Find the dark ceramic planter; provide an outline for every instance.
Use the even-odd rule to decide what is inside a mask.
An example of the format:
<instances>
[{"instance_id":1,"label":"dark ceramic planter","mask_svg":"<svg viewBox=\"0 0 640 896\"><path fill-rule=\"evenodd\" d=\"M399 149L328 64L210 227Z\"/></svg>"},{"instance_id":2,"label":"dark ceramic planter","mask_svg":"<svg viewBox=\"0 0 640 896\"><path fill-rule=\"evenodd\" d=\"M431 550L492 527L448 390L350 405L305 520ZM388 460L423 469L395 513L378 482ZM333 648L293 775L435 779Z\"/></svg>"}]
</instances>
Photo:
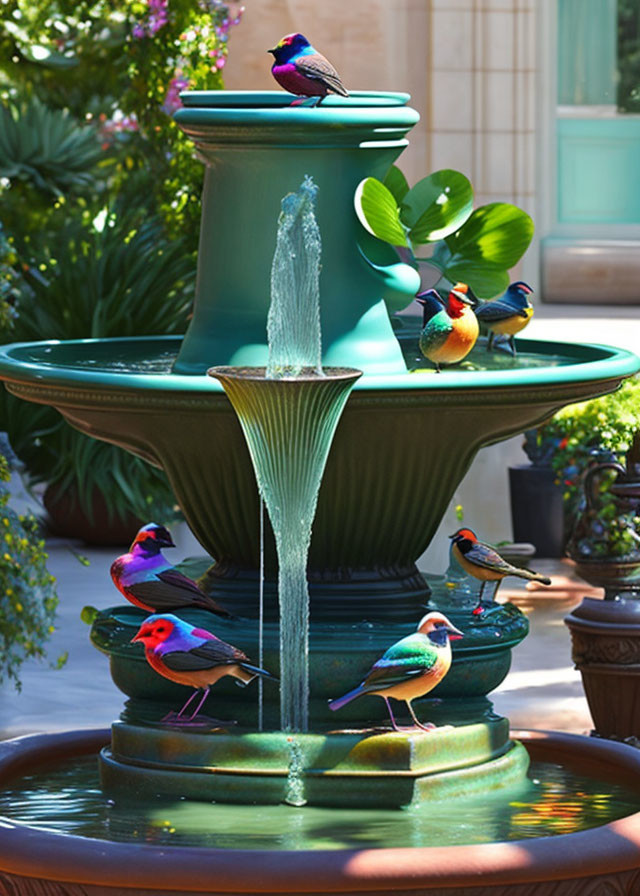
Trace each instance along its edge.
<instances>
[{"instance_id":1,"label":"dark ceramic planter","mask_svg":"<svg viewBox=\"0 0 640 896\"><path fill-rule=\"evenodd\" d=\"M640 890L640 812L612 823L576 834L476 846L264 852L240 849L222 850L110 842L54 833L3 820L0 842L0 892L25 896L121 896L125 893L218 896L234 894L307 894L356 893L360 896L380 896L384 893L451 896L636 896ZM635 790L640 786L640 752L624 745L557 733L517 732L533 759L559 763L606 781L615 781ZM109 741L109 731L88 731L22 738L0 744L0 786L8 785L17 776L71 756L94 754Z\"/></svg>"},{"instance_id":2,"label":"dark ceramic planter","mask_svg":"<svg viewBox=\"0 0 640 896\"><path fill-rule=\"evenodd\" d=\"M573 660L582 677L584 689L597 733L602 736L623 739L631 736L640 737L640 598L640 563L591 560L581 560L576 563L576 571L592 585L605 587L606 600L587 598L566 617L565 621L571 633Z\"/></svg>"},{"instance_id":3,"label":"dark ceramic planter","mask_svg":"<svg viewBox=\"0 0 640 896\"><path fill-rule=\"evenodd\" d=\"M508 469L513 536L515 541L529 542L535 546L537 557L551 558L560 557L564 555L564 516L562 488L555 482L555 474L550 468L531 465L519 465Z\"/></svg>"}]
</instances>

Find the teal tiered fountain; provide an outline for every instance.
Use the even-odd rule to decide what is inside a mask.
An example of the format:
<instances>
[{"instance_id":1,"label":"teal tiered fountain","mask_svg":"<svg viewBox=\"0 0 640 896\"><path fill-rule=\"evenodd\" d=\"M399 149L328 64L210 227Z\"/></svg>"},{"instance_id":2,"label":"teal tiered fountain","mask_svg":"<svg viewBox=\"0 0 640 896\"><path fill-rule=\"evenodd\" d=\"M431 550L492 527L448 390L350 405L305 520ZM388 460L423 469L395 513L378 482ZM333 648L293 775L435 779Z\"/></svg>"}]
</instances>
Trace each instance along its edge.
<instances>
[{"instance_id":1,"label":"teal tiered fountain","mask_svg":"<svg viewBox=\"0 0 640 896\"><path fill-rule=\"evenodd\" d=\"M509 740L506 722L472 699L486 695L507 674L511 649L526 633L526 621L515 608L496 609L472 625L468 614L455 622L467 634L438 693L445 698L438 720L458 724L452 735L363 735L381 709L362 698L343 717L356 732L327 734L327 700L352 687L390 643L414 629L430 593L414 562L429 543L455 489L478 449L539 423L564 404L610 391L640 366L632 354L610 348L521 341L517 364L495 370L447 371L438 376L415 373L415 344L395 339L388 312L408 303L417 288L417 273L363 233L352 208L355 189L364 176L382 176L406 144L405 134L418 119L402 94L360 94L327 100L320 109L290 108L282 93L190 93L176 118L206 165L196 307L185 341L158 338L25 344L5 347L0 356L0 374L13 394L57 407L76 428L133 451L166 470L192 531L215 561L204 580L214 596L237 614L236 620L216 622L216 633L256 656L258 626L259 504L252 465L240 424L220 385L204 374L209 367L265 366L269 274L274 245L270 223L282 198L310 174L319 188L318 221L324 240L322 287L323 365L362 369L340 421L319 494L309 556L310 608L310 741L295 761L313 802L338 804L346 793L351 804L393 806L460 795L474 789L522 787L523 751ZM179 892L378 892L392 889L515 894L551 892L531 884L565 877L579 894L586 875L600 874L604 855L622 882L637 874L638 818L605 827L581 847L543 843L448 848L308 852L345 816L303 816L317 833L298 854L168 848L145 855L145 846L47 834L7 823L0 881L20 892L115 893L127 888ZM220 734L165 730L155 722L183 694L154 675L130 640L142 619L135 607L105 610L94 626L93 641L110 656L114 680L130 698L124 725L116 725L106 780L117 791L158 784L168 762L183 797L256 802L278 800L291 765L281 733ZM612 763L637 790L640 763L624 751L580 741L525 739L533 758L565 759L610 781ZM76 755L107 741L104 733L7 747L0 758L0 781L57 753ZM274 544L270 533L266 544L265 665L276 668L279 660ZM256 729L257 705L220 685L215 689L216 712ZM244 836L250 816L224 814L225 806L216 806L215 828ZM417 825L399 842L422 847L434 840ZM266 727L278 728L277 707L265 705ZM195 611L186 618L205 627L210 621ZM280 846L299 847L291 828ZM507 811L502 803L489 825ZM28 874L39 880L26 890Z\"/></svg>"}]
</instances>

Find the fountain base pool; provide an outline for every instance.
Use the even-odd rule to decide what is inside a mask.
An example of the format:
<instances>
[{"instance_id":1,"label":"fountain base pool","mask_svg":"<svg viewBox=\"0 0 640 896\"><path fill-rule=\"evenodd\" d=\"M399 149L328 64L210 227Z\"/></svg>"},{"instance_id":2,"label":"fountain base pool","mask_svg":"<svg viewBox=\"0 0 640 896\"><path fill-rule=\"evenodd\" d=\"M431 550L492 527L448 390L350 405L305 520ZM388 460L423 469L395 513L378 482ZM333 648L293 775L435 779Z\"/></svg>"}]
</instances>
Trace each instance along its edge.
<instances>
[{"instance_id":1,"label":"fountain base pool","mask_svg":"<svg viewBox=\"0 0 640 896\"><path fill-rule=\"evenodd\" d=\"M260 814L257 807L206 806L213 842L224 843L228 848L199 848L173 845L181 836L171 822L188 803L158 803L155 814L136 820L134 842L113 842L132 836L108 819L119 808L106 803L99 794L96 771L85 790L73 771L67 787L56 785L56 818L47 817L37 784L38 772L45 766L60 768L70 760L94 766L97 751L109 741L108 730L33 736L0 743L0 810L5 816L0 822L0 892L27 896L113 896L126 893L203 894L222 896L238 893L356 893L366 896L388 892L403 894L438 893L447 896L575 896L635 896L640 890L640 752L624 745L559 733L516 732L534 763L550 763L582 777L573 782L573 796L556 782L547 801L535 804L525 795L511 792L493 814L494 823L480 821L476 802L454 816L448 802L429 803L423 818L443 828L446 819L461 826L462 834L443 842L467 845L425 846L435 838L410 809L383 813L362 810L364 837L346 833L331 810L285 807L269 808L256 831L245 821ZM606 819L607 791L626 794L622 802ZM580 830L584 806L591 809L590 830ZM232 826L226 825L224 812L247 813ZM377 848L375 829L392 848ZM281 833L280 815L288 814L288 833ZM506 828L508 840L486 843ZM356 820L350 817L343 822L353 827Z\"/></svg>"}]
</instances>

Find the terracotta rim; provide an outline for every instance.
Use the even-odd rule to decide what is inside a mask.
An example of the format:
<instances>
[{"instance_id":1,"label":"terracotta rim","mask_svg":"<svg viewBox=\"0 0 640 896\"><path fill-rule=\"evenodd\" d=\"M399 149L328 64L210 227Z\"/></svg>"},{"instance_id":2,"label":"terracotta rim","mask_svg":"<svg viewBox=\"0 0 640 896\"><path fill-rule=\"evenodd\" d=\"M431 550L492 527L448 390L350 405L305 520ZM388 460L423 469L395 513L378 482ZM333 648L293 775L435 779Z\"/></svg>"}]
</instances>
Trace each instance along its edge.
<instances>
[{"instance_id":1,"label":"terracotta rim","mask_svg":"<svg viewBox=\"0 0 640 896\"><path fill-rule=\"evenodd\" d=\"M607 825L574 834L488 845L415 848L280 852L169 847L155 849L145 845L115 843L44 831L4 820L0 821L0 870L25 877L116 887L201 892L210 891L213 880L217 890L230 893L269 892L292 893L424 890L446 887L522 883L579 878L634 869L640 867L640 812ZM559 762L581 771L640 788L640 751L621 744L554 732L516 731L512 734L524 743L533 759ZM110 741L110 730L88 730L49 735L33 735L0 743L0 785L39 764L96 751Z\"/></svg>"}]
</instances>

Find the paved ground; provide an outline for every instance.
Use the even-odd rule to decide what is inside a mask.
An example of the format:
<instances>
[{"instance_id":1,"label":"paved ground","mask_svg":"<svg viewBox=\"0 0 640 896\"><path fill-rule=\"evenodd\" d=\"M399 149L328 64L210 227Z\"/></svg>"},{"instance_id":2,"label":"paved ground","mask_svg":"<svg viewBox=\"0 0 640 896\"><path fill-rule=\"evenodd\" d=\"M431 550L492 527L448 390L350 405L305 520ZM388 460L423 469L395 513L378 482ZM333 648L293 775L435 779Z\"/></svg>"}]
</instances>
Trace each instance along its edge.
<instances>
[{"instance_id":1,"label":"paved ground","mask_svg":"<svg viewBox=\"0 0 640 896\"><path fill-rule=\"evenodd\" d=\"M93 648L88 639L89 629L80 619L80 611L86 603L102 608L121 602L109 577L109 567L115 553L113 549L93 549L61 539L49 539L50 571L57 577L60 602L58 629L50 643L50 655L54 660L63 650L70 653L64 669L56 670L41 662L27 662L22 671L23 689L20 694L5 686L0 692L0 737L70 728L108 726L121 710L124 698L111 681L107 659ZM514 582L515 590L505 588L505 596L512 594L530 618L531 634L514 652L512 670L503 684L493 695L496 710L510 718L514 727L554 728L585 733L592 726L578 675L572 667L568 632L562 621L571 604L580 600L583 587L562 589L569 567L558 562L538 561L535 568L559 578L561 587L553 598L519 588L517 580L507 580L506 587ZM176 558L202 553L185 526L174 533L177 543ZM78 552L90 560L89 566L82 565L75 556Z\"/></svg>"}]
</instances>

